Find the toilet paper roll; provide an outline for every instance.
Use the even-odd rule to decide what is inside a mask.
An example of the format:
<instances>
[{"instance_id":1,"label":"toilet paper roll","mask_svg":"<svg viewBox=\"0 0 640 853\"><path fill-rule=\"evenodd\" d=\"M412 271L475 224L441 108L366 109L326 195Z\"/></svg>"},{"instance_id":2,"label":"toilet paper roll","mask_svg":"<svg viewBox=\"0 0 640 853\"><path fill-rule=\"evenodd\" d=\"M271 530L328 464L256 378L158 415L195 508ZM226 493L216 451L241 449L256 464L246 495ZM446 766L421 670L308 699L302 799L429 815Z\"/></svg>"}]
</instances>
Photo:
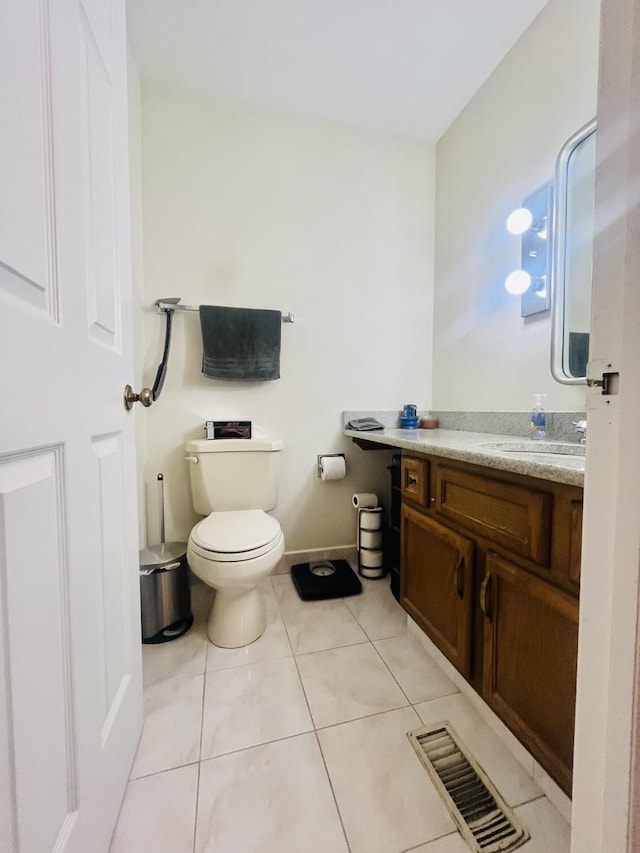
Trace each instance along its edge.
<instances>
[{"instance_id":1,"label":"toilet paper roll","mask_svg":"<svg viewBox=\"0 0 640 853\"><path fill-rule=\"evenodd\" d=\"M357 509L375 507L378 505L378 499L376 494L372 493L357 493L353 495L352 500L353 506Z\"/></svg>"},{"instance_id":2,"label":"toilet paper roll","mask_svg":"<svg viewBox=\"0 0 640 853\"><path fill-rule=\"evenodd\" d=\"M359 553L359 560L361 565L368 568L379 568L383 566L384 555L382 550L361 550Z\"/></svg>"},{"instance_id":3,"label":"toilet paper roll","mask_svg":"<svg viewBox=\"0 0 640 853\"><path fill-rule=\"evenodd\" d=\"M360 530L369 530L374 531L381 530L382 526L382 507L376 507L374 508L359 508L359 526Z\"/></svg>"},{"instance_id":4,"label":"toilet paper roll","mask_svg":"<svg viewBox=\"0 0 640 853\"><path fill-rule=\"evenodd\" d=\"M344 479L346 475L346 467L345 456L320 456L320 476L322 481Z\"/></svg>"},{"instance_id":5,"label":"toilet paper roll","mask_svg":"<svg viewBox=\"0 0 640 853\"><path fill-rule=\"evenodd\" d=\"M382 548L383 536L382 530L375 531L369 530L361 530L360 535L360 547L368 549L378 549Z\"/></svg>"}]
</instances>

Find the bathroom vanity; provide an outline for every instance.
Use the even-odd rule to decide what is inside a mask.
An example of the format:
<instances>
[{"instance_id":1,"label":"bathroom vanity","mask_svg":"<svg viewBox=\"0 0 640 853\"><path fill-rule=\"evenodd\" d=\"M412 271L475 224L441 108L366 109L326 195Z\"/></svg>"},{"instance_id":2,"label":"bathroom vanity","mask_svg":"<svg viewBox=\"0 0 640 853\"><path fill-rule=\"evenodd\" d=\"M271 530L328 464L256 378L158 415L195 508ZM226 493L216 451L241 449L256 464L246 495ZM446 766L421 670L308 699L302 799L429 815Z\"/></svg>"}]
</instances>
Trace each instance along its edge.
<instances>
[{"instance_id":1,"label":"bathroom vanity","mask_svg":"<svg viewBox=\"0 0 640 853\"><path fill-rule=\"evenodd\" d=\"M543 451L552 444L535 447L518 439L439 430L424 438L395 437L402 447L401 488L401 604L417 624L565 791L571 791L577 653L584 460L578 447L567 447L567 456ZM389 439L403 430L384 430Z\"/></svg>"}]
</instances>

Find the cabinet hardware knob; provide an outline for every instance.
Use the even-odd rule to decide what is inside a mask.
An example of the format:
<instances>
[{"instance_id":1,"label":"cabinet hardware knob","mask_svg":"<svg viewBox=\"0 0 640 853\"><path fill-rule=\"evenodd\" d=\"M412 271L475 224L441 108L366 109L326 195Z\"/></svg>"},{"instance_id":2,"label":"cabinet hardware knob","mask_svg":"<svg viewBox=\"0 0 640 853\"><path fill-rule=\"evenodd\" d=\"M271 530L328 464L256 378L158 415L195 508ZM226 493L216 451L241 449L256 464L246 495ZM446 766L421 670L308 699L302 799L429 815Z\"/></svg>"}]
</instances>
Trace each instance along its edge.
<instances>
[{"instance_id":1,"label":"cabinet hardware knob","mask_svg":"<svg viewBox=\"0 0 640 853\"><path fill-rule=\"evenodd\" d=\"M482 583L480 589L480 607L481 611L486 618L490 620L492 615L490 609L487 605L487 595L491 580L491 574L487 574Z\"/></svg>"},{"instance_id":2,"label":"cabinet hardware knob","mask_svg":"<svg viewBox=\"0 0 640 853\"><path fill-rule=\"evenodd\" d=\"M411 486L416 485L418 481L416 475L412 474L413 473L408 473L407 480L408 485Z\"/></svg>"}]
</instances>

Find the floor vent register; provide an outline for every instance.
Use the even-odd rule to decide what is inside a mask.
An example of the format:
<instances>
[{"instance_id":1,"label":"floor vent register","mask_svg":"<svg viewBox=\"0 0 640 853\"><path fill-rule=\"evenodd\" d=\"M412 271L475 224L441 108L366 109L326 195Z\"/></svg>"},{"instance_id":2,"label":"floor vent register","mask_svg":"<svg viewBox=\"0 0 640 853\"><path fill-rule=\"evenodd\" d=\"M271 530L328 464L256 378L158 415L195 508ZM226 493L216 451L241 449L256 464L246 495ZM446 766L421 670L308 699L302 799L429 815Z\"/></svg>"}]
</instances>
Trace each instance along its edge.
<instances>
[{"instance_id":1,"label":"floor vent register","mask_svg":"<svg viewBox=\"0 0 640 853\"><path fill-rule=\"evenodd\" d=\"M433 727L423 728L408 733L409 740L444 801L470 849L479 853L502 853L516 849L529 840L529 835L466 748L449 724L445 722Z\"/></svg>"}]
</instances>

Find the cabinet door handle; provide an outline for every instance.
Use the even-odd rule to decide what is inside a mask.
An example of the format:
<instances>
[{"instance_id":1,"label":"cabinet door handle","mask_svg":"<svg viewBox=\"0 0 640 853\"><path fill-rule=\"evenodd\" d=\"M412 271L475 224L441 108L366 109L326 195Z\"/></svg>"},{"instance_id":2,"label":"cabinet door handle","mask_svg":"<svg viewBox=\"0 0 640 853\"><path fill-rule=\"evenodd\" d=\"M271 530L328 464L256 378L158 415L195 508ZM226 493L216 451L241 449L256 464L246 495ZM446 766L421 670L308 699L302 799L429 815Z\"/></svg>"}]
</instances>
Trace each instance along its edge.
<instances>
[{"instance_id":1,"label":"cabinet door handle","mask_svg":"<svg viewBox=\"0 0 640 853\"><path fill-rule=\"evenodd\" d=\"M490 609L487 605L487 593L491 583L491 575L488 573L482 582L480 589L480 607L481 611L486 618L490 620L492 615Z\"/></svg>"},{"instance_id":2,"label":"cabinet door handle","mask_svg":"<svg viewBox=\"0 0 640 853\"><path fill-rule=\"evenodd\" d=\"M416 475L410 472L408 472L407 477L407 485L409 486L413 486L417 484L418 480Z\"/></svg>"},{"instance_id":3,"label":"cabinet door handle","mask_svg":"<svg viewBox=\"0 0 640 853\"><path fill-rule=\"evenodd\" d=\"M464 555L460 555L460 556L453 572L453 584L459 598L463 598L464 582L463 573L465 560Z\"/></svg>"}]
</instances>

